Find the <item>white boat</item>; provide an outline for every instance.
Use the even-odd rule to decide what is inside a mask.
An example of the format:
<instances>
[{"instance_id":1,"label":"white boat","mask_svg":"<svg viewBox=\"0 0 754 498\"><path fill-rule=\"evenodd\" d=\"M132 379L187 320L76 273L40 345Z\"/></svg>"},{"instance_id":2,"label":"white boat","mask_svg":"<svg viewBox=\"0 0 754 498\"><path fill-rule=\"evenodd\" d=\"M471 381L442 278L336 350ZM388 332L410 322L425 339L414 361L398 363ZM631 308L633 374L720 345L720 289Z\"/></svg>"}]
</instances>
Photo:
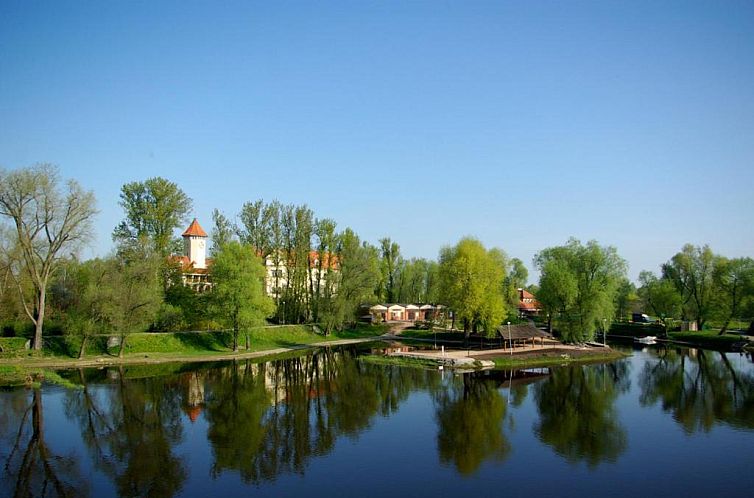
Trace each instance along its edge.
<instances>
[{"instance_id":1,"label":"white boat","mask_svg":"<svg viewBox=\"0 0 754 498\"><path fill-rule=\"evenodd\" d=\"M655 336L647 336L639 338L634 338L634 341L638 343L645 344L656 344L656 341L657 337Z\"/></svg>"}]
</instances>

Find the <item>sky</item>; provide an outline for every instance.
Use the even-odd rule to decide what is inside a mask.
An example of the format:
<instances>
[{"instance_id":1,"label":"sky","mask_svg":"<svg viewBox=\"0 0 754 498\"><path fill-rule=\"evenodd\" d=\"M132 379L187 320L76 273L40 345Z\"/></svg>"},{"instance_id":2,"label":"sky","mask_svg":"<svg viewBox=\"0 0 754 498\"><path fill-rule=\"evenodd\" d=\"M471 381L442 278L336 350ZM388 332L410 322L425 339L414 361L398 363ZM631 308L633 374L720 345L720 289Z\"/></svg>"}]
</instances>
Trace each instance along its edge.
<instances>
[{"instance_id":1,"label":"sky","mask_svg":"<svg viewBox=\"0 0 754 498\"><path fill-rule=\"evenodd\" d=\"M387 235L400 244L404 257L436 258L440 248L469 235L523 260L531 271L533 256L543 248L565 243L570 236L614 246L629 265L629 277L635 280L641 270L656 270L686 243L709 244L715 252L731 257L754 255L754 2L634 1L523 1L177 2L0 1L0 168L13 169L40 163L57 164L63 178L73 178L96 194L99 211L89 255L104 255L112 250L111 230L124 216L118 202L121 185L160 175L178 184L193 200L193 214L209 232L214 207L234 217L246 201L261 199L309 205L318 217L329 217L373 243Z\"/></svg>"}]
</instances>

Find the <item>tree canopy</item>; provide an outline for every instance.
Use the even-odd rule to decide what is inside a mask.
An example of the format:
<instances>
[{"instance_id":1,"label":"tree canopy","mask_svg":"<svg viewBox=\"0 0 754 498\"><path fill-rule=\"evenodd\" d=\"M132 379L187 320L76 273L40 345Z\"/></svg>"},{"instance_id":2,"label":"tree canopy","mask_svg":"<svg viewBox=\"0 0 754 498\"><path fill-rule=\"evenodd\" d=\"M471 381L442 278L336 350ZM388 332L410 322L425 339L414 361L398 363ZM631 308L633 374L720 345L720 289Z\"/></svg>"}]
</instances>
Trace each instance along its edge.
<instances>
[{"instance_id":1,"label":"tree canopy","mask_svg":"<svg viewBox=\"0 0 754 498\"><path fill-rule=\"evenodd\" d=\"M126 218L115 228L112 238L121 244L140 239L148 239L151 243L155 252L160 255L167 257L170 253L174 231L188 221L188 216L192 208L192 200L175 183L160 177L154 177L141 182L131 182L122 186L119 203L126 213Z\"/></svg>"},{"instance_id":2,"label":"tree canopy","mask_svg":"<svg viewBox=\"0 0 754 498\"><path fill-rule=\"evenodd\" d=\"M35 326L33 348L39 351L42 347L42 334L46 308L47 288L51 276L60 264L61 260L77 250L90 237L92 218L96 213L94 193L86 191L74 180L69 180L63 189L56 168L47 163L8 172L0 168L0 216L10 221L10 225L0 224L0 247L10 271L6 273L14 279L19 290L24 310ZM33 288L30 298L23 290L22 280L28 280Z\"/></svg>"},{"instance_id":3,"label":"tree canopy","mask_svg":"<svg viewBox=\"0 0 754 498\"><path fill-rule=\"evenodd\" d=\"M504 253L498 249L487 250L480 241L472 238L464 238L453 247L446 247L441 250L439 264L440 300L452 309L456 320L460 321L463 326L466 339L472 331L482 330L489 335L495 334L507 314L507 309L504 292L504 283L507 259Z\"/></svg>"},{"instance_id":4,"label":"tree canopy","mask_svg":"<svg viewBox=\"0 0 754 498\"><path fill-rule=\"evenodd\" d=\"M592 339L597 328L602 326L603 320L612 321L615 309L615 300L620 284L626 273L626 263L617 253L616 248L600 246L596 241L590 241L585 245L576 239L571 238L565 245L545 249L535 256L534 263L541 275L539 292L537 296L547 313L554 319L563 340L570 342L580 342Z\"/></svg>"}]
</instances>

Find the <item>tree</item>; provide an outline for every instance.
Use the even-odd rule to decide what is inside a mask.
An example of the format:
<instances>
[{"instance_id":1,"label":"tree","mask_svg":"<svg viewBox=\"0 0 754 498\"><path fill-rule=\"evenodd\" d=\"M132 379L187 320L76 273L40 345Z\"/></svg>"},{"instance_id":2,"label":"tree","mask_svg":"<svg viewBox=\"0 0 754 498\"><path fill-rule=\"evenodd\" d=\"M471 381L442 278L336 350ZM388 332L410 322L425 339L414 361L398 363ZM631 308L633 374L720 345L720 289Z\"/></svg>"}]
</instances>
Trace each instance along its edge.
<instances>
[{"instance_id":1,"label":"tree","mask_svg":"<svg viewBox=\"0 0 754 498\"><path fill-rule=\"evenodd\" d=\"M528 279L528 270L520 259L516 258L512 258L510 264L510 269L505 279L504 290L506 294L506 299L511 310L515 310L518 306L519 302L519 296L518 289L521 289L525 287Z\"/></svg>"},{"instance_id":2,"label":"tree","mask_svg":"<svg viewBox=\"0 0 754 498\"><path fill-rule=\"evenodd\" d=\"M374 291L380 279L378 252L376 248L365 243L361 244L359 237L348 227L338 238L335 255L339 269L333 276L335 292L328 304L321 312L321 320L325 328L325 333L329 334L334 328L339 328L346 322L355 320L355 315L361 303L371 301L375 298Z\"/></svg>"},{"instance_id":3,"label":"tree","mask_svg":"<svg viewBox=\"0 0 754 498\"><path fill-rule=\"evenodd\" d=\"M263 290L265 271L260 259L248 248L233 240L223 246L217 254L211 267L213 283L211 302L214 314L219 321L232 328L233 334L233 351L238 352L238 337L241 330L245 330L245 346L249 349L249 341L248 328L263 323L265 318L273 312L272 303Z\"/></svg>"},{"instance_id":4,"label":"tree","mask_svg":"<svg viewBox=\"0 0 754 498\"><path fill-rule=\"evenodd\" d=\"M675 255L666 263L662 267L663 278L670 280L674 285L681 296L683 306L682 311L684 319L691 317L697 322L698 329L702 329L709 317L713 292L713 273L716 257L707 245L702 247L686 244L679 253Z\"/></svg>"},{"instance_id":5,"label":"tree","mask_svg":"<svg viewBox=\"0 0 754 498\"><path fill-rule=\"evenodd\" d=\"M212 240L212 245L211 254L214 255L219 251L221 247L232 240L237 229L234 225L223 213L216 209L214 209L212 214L213 224L213 228L211 232Z\"/></svg>"},{"instance_id":6,"label":"tree","mask_svg":"<svg viewBox=\"0 0 754 498\"><path fill-rule=\"evenodd\" d=\"M19 288L24 310L35 326L33 348L39 351L42 347L42 334L45 315L47 286L51 276L59 266L62 257L78 249L89 238L92 219L96 212L93 192L83 190L77 182L70 180L66 183L65 190L61 188L57 169L50 165L43 164L9 172L0 169L0 215L9 219L12 226L0 249L10 261L11 275ZM33 288L33 296L29 300L21 287L22 273L28 278Z\"/></svg>"},{"instance_id":7,"label":"tree","mask_svg":"<svg viewBox=\"0 0 754 498\"><path fill-rule=\"evenodd\" d=\"M120 244L145 239L150 241L155 252L164 257L169 256L174 230L186 222L192 209L192 200L174 183L160 177L154 177L142 182L131 182L122 186L119 203L126 213L126 217L115 229L113 233L113 239Z\"/></svg>"},{"instance_id":8,"label":"tree","mask_svg":"<svg viewBox=\"0 0 754 498\"><path fill-rule=\"evenodd\" d=\"M600 246L595 240L582 245L580 241L571 238L566 245L547 248L536 255L534 259L535 266L540 270L540 287L538 298L552 318L556 320L562 338L568 342L582 342L593 338L595 330L606 320L612 320L615 308L615 298L620 284L626 273L626 263L617 253L616 248Z\"/></svg>"},{"instance_id":9,"label":"tree","mask_svg":"<svg viewBox=\"0 0 754 498\"><path fill-rule=\"evenodd\" d=\"M719 335L724 334L732 319L739 317L747 301L754 300L754 261L750 257L729 259L724 257L718 257L715 263L713 274L714 291L715 295L714 299L716 314L721 318L723 323Z\"/></svg>"},{"instance_id":10,"label":"tree","mask_svg":"<svg viewBox=\"0 0 754 498\"><path fill-rule=\"evenodd\" d=\"M396 297L396 281L402 261L400 253L400 247L396 242L392 242L390 238L384 238L380 240L381 258L380 266L381 274L380 290L379 294L381 298L387 302L391 303L395 302Z\"/></svg>"},{"instance_id":11,"label":"tree","mask_svg":"<svg viewBox=\"0 0 754 498\"><path fill-rule=\"evenodd\" d=\"M639 299L635 285L627 278L622 278L618 288L615 300L616 318L619 320L624 320L626 316L632 309Z\"/></svg>"},{"instance_id":12,"label":"tree","mask_svg":"<svg viewBox=\"0 0 754 498\"><path fill-rule=\"evenodd\" d=\"M466 341L472 331L482 330L489 335L494 334L507 314L503 284L506 273L506 259L504 253L497 249L486 250L479 240L464 237L455 247L446 247L441 250L439 261L440 295L443 302L453 310L454 318L460 320L463 325Z\"/></svg>"},{"instance_id":13,"label":"tree","mask_svg":"<svg viewBox=\"0 0 754 498\"><path fill-rule=\"evenodd\" d=\"M95 303L95 312L104 326L104 330L119 335L119 357L123 356L128 335L133 332L144 331L154 320L164 297L160 283L160 273L162 258L152 252L151 248L145 245L121 250L115 257L106 259L106 268L99 287L99 298Z\"/></svg>"},{"instance_id":14,"label":"tree","mask_svg":"<svg viewBox=\"0 0 754 498\"><path fill-rule=\"evenodd\" d=\"M679 315L681 308L681 298L672 282L666 279L660 279L650 271L642 271L639 276L639 280L641 285L638 292L646 308L654 315L658 317L663 327L666 336L673 318Z\"/></svg>"}]
</instances>

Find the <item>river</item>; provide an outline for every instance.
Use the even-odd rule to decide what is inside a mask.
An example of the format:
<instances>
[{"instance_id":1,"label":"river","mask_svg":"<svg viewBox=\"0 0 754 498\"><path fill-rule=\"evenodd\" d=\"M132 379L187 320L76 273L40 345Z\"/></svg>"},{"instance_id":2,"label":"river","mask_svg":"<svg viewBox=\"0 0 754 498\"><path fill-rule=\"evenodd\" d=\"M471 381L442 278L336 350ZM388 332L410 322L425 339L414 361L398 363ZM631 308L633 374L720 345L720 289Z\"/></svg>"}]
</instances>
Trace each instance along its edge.
<instances>
[{"instance_id":1,"label":"river","mask_svg":"<svg viewBox=\"0 0 754 498\"><path fill-rule=\"evenodd\" d=\"M751 356L690 349L653 347L633 351L632 357L603 364L514 371L453 372L372 364L359 359L369 351L366 346L323 349L303 356L264 363L250 361L139 366L60 371L77 388L46 384L39 389L12 388L0 391L0 496L70 495L83 496L394 496L512 495L517 496L637 496L642 494L672 496L750 496L754 483L754 365Z\"/></svg>"}]
</instances>

